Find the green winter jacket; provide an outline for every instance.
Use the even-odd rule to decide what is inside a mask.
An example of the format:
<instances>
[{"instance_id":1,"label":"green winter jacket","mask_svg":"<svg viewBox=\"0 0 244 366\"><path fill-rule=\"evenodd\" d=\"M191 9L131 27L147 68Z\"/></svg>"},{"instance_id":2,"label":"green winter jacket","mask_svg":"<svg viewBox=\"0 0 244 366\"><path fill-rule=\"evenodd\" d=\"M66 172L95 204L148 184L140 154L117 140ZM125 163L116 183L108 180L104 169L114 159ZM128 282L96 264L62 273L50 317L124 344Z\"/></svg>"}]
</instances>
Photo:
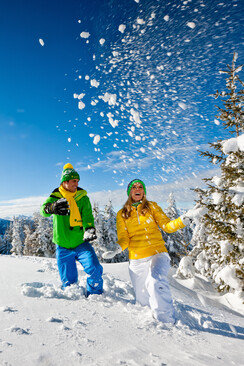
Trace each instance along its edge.
<instances>
[{"instance_id":1,"label":"green winter jacket","mask_svg":"<svg viewBox=\"0 0 244 366\"><path fill-rule=\"evenodd\" d=\"M78 187L76 193L74 197L80 212L82 220L83 227L78 226L70 227L70 215L65 216L53 214L53 242L58 245L67 249L71 249L75 248L83 242L83 237L85 229L90 227L94 227L94 218L92 212L92 207L86 191ZM41 207L40 212L42 216L50 218L51 214L47 214L44 210L46 203L52 203L63 197L57 187L51 194Z\"/></svg>"}]
</instances>

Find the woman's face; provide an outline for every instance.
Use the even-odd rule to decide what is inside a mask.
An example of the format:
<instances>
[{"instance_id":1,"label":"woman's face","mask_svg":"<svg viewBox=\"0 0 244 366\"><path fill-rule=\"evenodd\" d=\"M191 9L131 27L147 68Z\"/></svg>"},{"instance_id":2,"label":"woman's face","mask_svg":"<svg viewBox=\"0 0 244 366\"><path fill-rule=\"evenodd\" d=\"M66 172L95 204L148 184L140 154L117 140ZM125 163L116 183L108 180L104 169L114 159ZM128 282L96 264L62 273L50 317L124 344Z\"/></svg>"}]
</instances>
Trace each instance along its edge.
<instances>
[{"instance_id":1,"label":"woman's face","mask_svg":"<svg viewBox=\"0 0 244 366\"><path fill-rule=\"evenodd\" d=\"M131 196L133 201L136 202L141 201L143 199L144 195L144 190L142 184L138 183L137 183L133 184L133 185L131 189Z\"/></svg>"}]
</instances>

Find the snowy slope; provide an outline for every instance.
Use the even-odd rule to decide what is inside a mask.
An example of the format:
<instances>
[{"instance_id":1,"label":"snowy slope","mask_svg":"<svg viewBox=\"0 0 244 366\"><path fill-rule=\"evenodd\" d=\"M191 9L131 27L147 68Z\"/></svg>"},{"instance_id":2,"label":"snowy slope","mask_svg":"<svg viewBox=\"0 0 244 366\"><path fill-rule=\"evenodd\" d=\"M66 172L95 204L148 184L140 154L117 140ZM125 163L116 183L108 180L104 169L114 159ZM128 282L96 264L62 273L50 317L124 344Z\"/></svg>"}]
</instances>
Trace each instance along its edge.
<instances>
[{"instance_id":1,"label":"snowy slope","mask_svg":"<svg viewBox=\"0 0 244 366\"><path fill-rule=\"evenodd\" d=\"M102 296L93 295L86 299L82 294L85 283L85 275L80 268L80 283L64 292L60 291L60 286L55 259L28 257L0 256L0 271L1 275L0 288L0 366L24 366L43 365L49 366L70 365L102 366L115 365L135 366L152 365L243 365L244 309L240 299L231 297L219 297L208 282L201 278L193 280L176 280L171 272L170 279L175 306L179 319L175 327L167 327L153 320L148 308L143 308L134 303L134 298L128 275L128 263L104 264L104 283L105 291Z\"/></svg>"}]
</instances>

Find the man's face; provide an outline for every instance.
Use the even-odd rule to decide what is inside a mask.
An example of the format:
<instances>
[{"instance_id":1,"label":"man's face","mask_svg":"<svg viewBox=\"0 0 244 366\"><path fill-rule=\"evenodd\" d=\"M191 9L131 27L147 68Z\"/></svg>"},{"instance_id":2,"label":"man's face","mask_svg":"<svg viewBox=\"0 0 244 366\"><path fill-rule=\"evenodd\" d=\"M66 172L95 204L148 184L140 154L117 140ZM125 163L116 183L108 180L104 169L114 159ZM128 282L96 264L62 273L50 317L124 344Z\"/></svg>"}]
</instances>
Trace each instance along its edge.
<instances>
[{"instance_id":1,"label":"man's face","mask_svg":"<svg viewBox=\"0 0 244 366\"><path fill-rule=\"evenodd\" d=\"M74 193L77 189L79 181L78 179L71 179L71 180L63 182L63 188L66 189L66 190L71 192Z\"/></svg>"}]
</instances>

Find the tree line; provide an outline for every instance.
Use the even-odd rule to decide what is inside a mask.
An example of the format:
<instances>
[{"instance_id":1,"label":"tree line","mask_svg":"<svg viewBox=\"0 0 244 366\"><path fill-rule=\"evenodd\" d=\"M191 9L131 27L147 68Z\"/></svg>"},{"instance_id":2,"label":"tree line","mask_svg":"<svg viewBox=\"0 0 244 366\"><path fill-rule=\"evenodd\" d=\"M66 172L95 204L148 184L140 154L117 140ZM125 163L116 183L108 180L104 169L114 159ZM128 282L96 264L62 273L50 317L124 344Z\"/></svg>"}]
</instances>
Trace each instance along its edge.
<instances>
[{"instance_id":1,"label":"tree line","mask_svg":"<svg viewBox=\"0 0 244 366\"><path fill-rule=\"evenodd\" d=\"M43 217L37 212L31 217L15 216L2 237L0 235L0 253L5 254L9 254L30 256L55 257L55 245L52 241L52 217L48 218ZM94 248L98 257L101 262L121 262L128 261L128 250L118 254L111 260L105 260L102 256L105 252L115 250L117 240L116 219L116 213L110 200L103 210L99 208L99 203L94 203L93 210L94 220L96 229L97 239L92 242ZM190 243L192 234L192 230L186 227L179 232L171 234L162 233L165 242L172 259L172 265L178 265L182 257L188 253L191 247ZM172 193L171 193L168 200L168 206L165 212L172 219L179 217L180 213L176 206L176 202Z\"/></svg>"}]
</instances>

